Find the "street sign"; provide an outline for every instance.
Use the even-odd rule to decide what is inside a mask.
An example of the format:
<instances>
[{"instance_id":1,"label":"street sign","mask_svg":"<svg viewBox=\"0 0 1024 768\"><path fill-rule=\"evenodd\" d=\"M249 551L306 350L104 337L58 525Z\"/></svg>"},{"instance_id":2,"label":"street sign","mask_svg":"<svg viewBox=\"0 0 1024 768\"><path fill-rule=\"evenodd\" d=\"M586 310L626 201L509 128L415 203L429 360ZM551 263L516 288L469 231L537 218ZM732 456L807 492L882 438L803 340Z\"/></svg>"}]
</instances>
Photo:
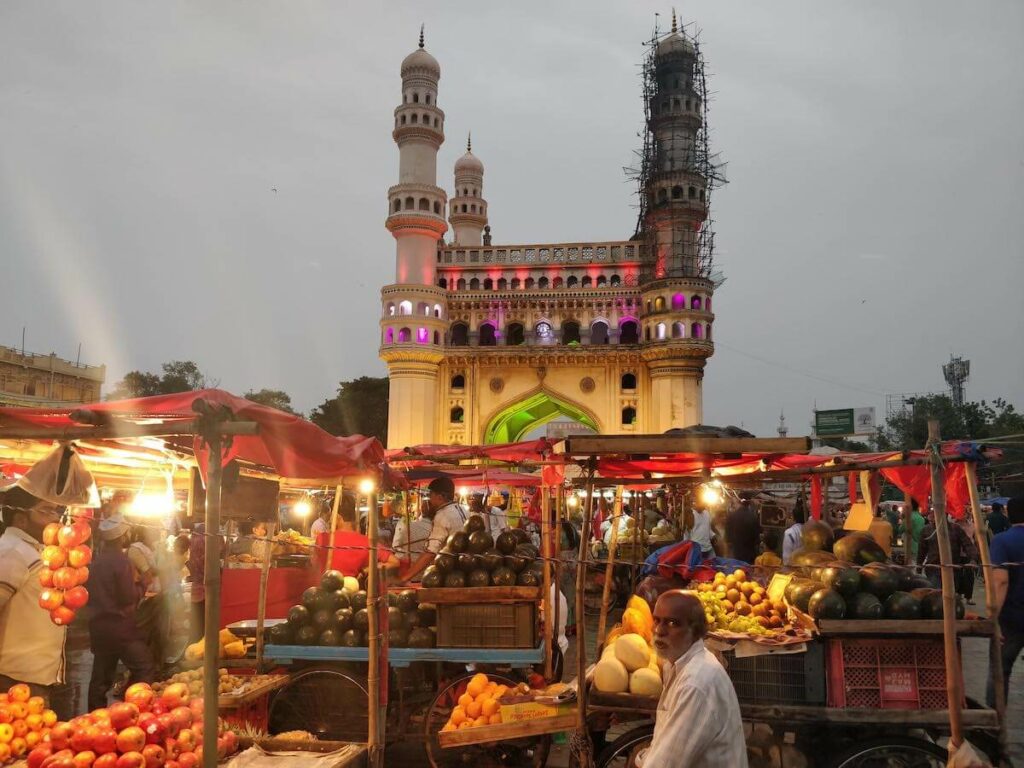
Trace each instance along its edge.
<instances>
[{"instance_id":1,"label":"street sign","mask_svg":"<svg viewBox=\"0 0 1024 768\"><path fill-rule=\"evenodd\" d=\"M853 408L815 411L815 436L822 437L874 434L875 430L875 407L865 407L863 408Z\"/></svg>"}]
</instances>

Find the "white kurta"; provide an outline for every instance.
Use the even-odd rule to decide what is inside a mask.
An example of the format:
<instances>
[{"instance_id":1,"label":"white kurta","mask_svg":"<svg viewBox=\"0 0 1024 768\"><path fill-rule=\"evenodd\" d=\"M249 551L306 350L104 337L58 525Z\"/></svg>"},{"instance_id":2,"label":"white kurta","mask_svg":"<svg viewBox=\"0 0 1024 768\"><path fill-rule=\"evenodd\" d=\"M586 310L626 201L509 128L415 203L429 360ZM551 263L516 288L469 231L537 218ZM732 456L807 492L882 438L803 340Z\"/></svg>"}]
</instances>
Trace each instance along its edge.
<instances>
[{"instance_id":1,"label":"white kurta","mask_svg":"<svg viewBox=\"0 0 1024 768\"><path fill-rule=\"evenodd\" d=\"M638 759L639 768L748 768L745 739L739 706L733 686L726 672L712 653L699 640L673 665L663 664L664 688L659 701L652 744Z\"/></svg>"}]
</instances>

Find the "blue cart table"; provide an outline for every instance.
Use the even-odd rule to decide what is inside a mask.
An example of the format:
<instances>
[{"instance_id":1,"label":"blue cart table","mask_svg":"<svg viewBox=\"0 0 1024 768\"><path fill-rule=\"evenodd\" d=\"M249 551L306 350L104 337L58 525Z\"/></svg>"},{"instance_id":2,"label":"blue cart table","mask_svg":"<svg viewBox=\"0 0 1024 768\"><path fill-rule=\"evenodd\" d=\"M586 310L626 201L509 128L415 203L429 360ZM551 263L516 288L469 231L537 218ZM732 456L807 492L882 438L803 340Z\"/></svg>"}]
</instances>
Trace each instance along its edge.
<instances>
[{"instance_id":1,"label":"blue cart table","mask_svg":"<svg viewBox=\"0 0 1024 768\"><path fill-rule=\"evenodd\" d=\"M388 653L389 664L396 668L406 667L416 661L510 665L519 668L526 668L544 661L544 646L542 642L537 648L529 649L434 648L389 648ZM368 662L368 647L358 647L275 645L267 644L264 648L264 657L282 663L297 661L331 661Z\"/></svg>"}]
</instances>

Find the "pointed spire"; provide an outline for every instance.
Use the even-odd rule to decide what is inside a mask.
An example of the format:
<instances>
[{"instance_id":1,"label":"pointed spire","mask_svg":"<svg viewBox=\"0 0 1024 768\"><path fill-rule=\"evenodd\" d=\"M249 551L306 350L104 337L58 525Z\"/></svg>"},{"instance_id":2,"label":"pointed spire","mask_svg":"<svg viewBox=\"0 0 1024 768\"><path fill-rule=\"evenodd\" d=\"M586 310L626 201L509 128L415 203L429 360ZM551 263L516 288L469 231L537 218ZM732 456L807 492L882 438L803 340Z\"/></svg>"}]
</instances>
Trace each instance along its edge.
<instances>
[{"instance_id":1,"label":"pointed spire","mask_svg":"<svg viewBox=\"0 0 1024 768\"><path fill-rule=\"evenodd\" d=\"M677 21L675 9L673 6L672 11L672 24L671 31L674 35L678 31L677 26Z\"/></svg>"},{"instance_id":2,"label":"pointed spire","mask_svg":"<svg viewBox=\"0 0 1024 768\"><path fill-rule=\"evenodd\" d=\"M418 48L423 49L425 44L424 41L424 32L425 24L421 24Z\"/></svg>"},{"instance_id":3,"label":"pointed spire","mask_svg":"<svg viewBox=\"0 0 1024 768\"><path fill-rule=\"evenodd\" d=\"M471 133L470 131L467 135L467 152L471 152Z\"/></svg>"}]
</instances>

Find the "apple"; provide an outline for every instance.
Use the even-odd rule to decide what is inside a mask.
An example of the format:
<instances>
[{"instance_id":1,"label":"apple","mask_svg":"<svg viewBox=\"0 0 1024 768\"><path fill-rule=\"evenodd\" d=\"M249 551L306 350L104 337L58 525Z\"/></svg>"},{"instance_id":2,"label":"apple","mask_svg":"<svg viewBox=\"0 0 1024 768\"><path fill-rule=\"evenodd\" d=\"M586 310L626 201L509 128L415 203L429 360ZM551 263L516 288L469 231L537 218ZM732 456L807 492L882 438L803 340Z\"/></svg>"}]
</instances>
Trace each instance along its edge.
<instances>
[{"instance_id":1,"label":"apple","mask_svg":"<svg viewBox=\"0 0 1024 768\"><path fill-rule=\"evenodd\" d=\"M76 520L88 521L94 519L94 512L93 508L85 507L78 507L80 508L75 508L71 515Z\"/></svg>"},{"instance_id":2,"label":"apple","mask_svg":"<svg viewBox=\"0 0 1024 768\"><path fill-rule=\"evenodd\" d=\"M163 747L157 744L147 744L144 748L142 753L145 759L146 768L160 768L166 759Z\"/></svg>"},{"instance_id":3,"label":"apple","mask_svg":"<svg viewBox=\"0 0 1024 768\"><path fill-rule=\"evenodd\" d=\"M31 751L27 758L27 762L28 768L41 768L42 762L47 758L53 754L52 747L48 744L40 744Z\"/></svg>"},{"instance_id":4,"label":"apple","mask_svg":"<svg viewBox=\"0 0 1024 768\"><path fill-rule=\"evenodd\" d=\"M70 724L59 722L53 726L50 732L50 743L54 750L56 750L55 755L69 746L74 730Z\"/></svg>"},{"instance_id":5,"label":"apple","mask_svg":"<svg viewBox=\"0 0 1024 768\"><path fill-rule=\"evenodd\" d=\"M146 743L146 735L142 728L135 726L129 726L117 733L116 742L117 748L121 753L140 752Z\"/></svg>"},{"instance_id":6,"label":"apple","mask_svg":"<svg viewBox=\"0 0 1024 768\"><path fill-rule=\"evenodd\" d=\"M187 752L182 752L178 759L178 762L181 768L195 768L200 764L197 755L193 752L189 751Z\"/></svg>"},{"instance_id":7,"label":"apple","mask_svg":"<svg viewBox=\"0 0 1024 768\"><path fill-rule=\"evenodd\" d=\"M50 617L52 622L58 626L66 626L72 623L76 616L76 612L65 606L62 605L50 611Z\"/></svg>"},{"instance_id":8,"label":"apple","mask_svg":"<svg viewBox=\"0 0 1024 768\"><path fill-rule=\"evenodd\" d=\"M63 566L66 560L66 555L65 550L58 546L54 545L48 545L43 548L40 558L47 567L55 570Z\"/></svg>"},{"instance_id":9,"label":"apple","mask_svg":"<svg viewBox=\"0 0 1024 768\"><path fill-rule=\"evenodd\" d=\"M177 760L169 759L164 764L164 768L181 768L180 764Z\"/></svg>"},{"instance_id":10,"label":"apple","mask_svg":"<svg viewBox=\"0 0 1024 768\"><path fill-rule=\"evenodd\" d=\"M163 704L160 698L156 698L153 703L150 707L149 711L156 715L164 714L168 709L165 704Z\"/></svg>"},{"instance_id":11,"label":"apple","mask_svg":"<svg viewBox=\"0 0 1024 768\"><path fill-rule=\"evenodd\" d=\"M164 743L164 747L167 758L176 760L181 753L182 749L180 744L175 737L168 736Z\"/></svg>"},{"instance_id":12,"label":"apple","mask_svg":"<svg viewBox=\"0 0 1024 768\"><path fill-rule=\"evenodd\" d=\"M140 714L138 706L132 703L126 702L119 702L109 706L109 717L111 725L114 729L119 731L125 728L136 724Z\"/></svg>"},{"instance_id":13,"label":"apple","mask_svg":"<svg viewBox=\"0 0 1024 768\"><path fill-rule=\"evenodd\" d=\"M143 726L140 719L140 726L146 734L146 740L147 744L153 744L157 745L162 744L168 735L167 729L160 721L157 716L153 715Z\"/></svg>"},{"instance_id":14,"label":"apple","mask_svg":"<svg viewBox=\"0 0 1024 768\"><path fill-rule=\"evenodd\" d=\"M219 736L216 741L218 758L219 760L223 760L227 754L227 743L223 736Z\"/></svg>"},{"instance_id":15,"label":"apple","mask_svg":"<svg viewBox=\"0 0 1024 768\"><path fill-rule=\"evenodd\" d=\"M194 751L199 742L195 732L189 728L185 728L180 731L176 740L180 747L181 753Z\"/></svg>"},{"instance_id":16,"label":"apple","mask_svg":"<svg viewBox=\"0 0 1024 768\"><path fill-rule=\"evenodd\" d=\"M156 694L148 683L139 682L131 685L126 689L124 696L125 702L136 704L140 711L148 711L156 696Z\"/></svg>"},{"instance_id":17,"label":"apple","mask_svg":"<svg viewBox=\"0 0 1024 768\"><path fill-rule=\"evenodd\" d=\"M87 750L78 752L73 758L74 765L78 768L91 768L97 756L94 752Z\"/></svg>"},{"instance_id":18,"label":"apple","mask_svg":"<svg viewBox=\"0 0 1024 768\"><path fill-rule=\"evenodd\" d=\"M165 713L158 716L158 720L160 724L165 730L168 737L172 738L176 736L180 729L180 727L174 717L169 713Z\"/></svg>"},{"instance_id":19,"label":"apple","mask_svg":"<svg viewBox=\"0 0 1024 768\"><path fill-rule=\"evenodd\" d=\"M99 755L115 752L117 748L116 740L117 738L117 732L112 728L106 725L102 725L97 728L93 738L93 744L92 749Z\"/></svg>"},{"instance_id":20,"label":"apple","mask_svg":"<svg viewBox=\"0 0 1024 768\"><path fill-rule=\"evenodd\" d=\"M160 698L161 702L170 709L178 708L189 701L189 687L184 683L172 683L163 690Z\"/></svg>"},{"instance_id":21,"label":"apple","mask_svg":"<svg viewBox=\"0 0 1024 768\"><path fill-rule=\"evenodd\" d=\"M120 755L117 759L116 764L116 768L145 768L146 762L144 757L139 751L129 751Z\"/></svg>"},{"instance_id":22,"label":"apple","mask_svg":"<svg viewBox=\"0 0 1024 768\"><path fill-rule=\"evenodd\" d=\"M55 588L66 590L78 585L76 569L67 566L63 566L56 569L53 574L53 583Z\"/></svg>"},{"instance_id":23,"label":"apple","mask_svg":"<svg viewBox=\"0 0 1024 768\"><path fill-rule=\"evenodd\" d=\"M117 752L110 752L98 756L94 762L92 768L116 768L118 757Z\"/></svg>"},{"instance_id":24,"label":"apple","mask_svg":"<svg viewBox=\"0 0 1024 768\"><path fill-rule=\"evenodd\" d=\"M203 765L203 748L200 744L196 749L194 753L197 761L198 765Z\"/></svg>"},{"instance_id":25,"label":"apple","mask_svg":"<svg viewBox=\"0 0 1024 768\"><path fill-rule=\"evenodd\" d=\"M203 738L204 730L204 724L202 720L198 719L193 722L191 729L193 733L194 733L198 742L201 743Z\"/></svg>"},{"instance_id":26,"label":"apple","mask_svg":"<svg viewBox=\"0 0 1024 768\"><path fill-rule=\"evenodd\" d=\"M92 711L90 714L95 724L100 725L109 724L110 718L109 708L103 707Z\"/></svg>"},{"instance_id":27,"label":"apple","mask_svg":"<svg viewBox=\"0 0 1024 768\"><path fill-rule=\"evenodd\" d=\"M204 703L203 698L199 697L191 699L188 704L193 714L193 719L194 721L202 719L204 708Z\"/></svg>"},{"instance_id":28,"label":"apple","mask_svg":"<svg viewBox=\"0 0 1024 768\"><path fill-rule=\"evenodd\" d=\"M43 761L42 768L50 768L60 763L66 768L74 768L72 760L74 754L68 749L63 749L54 753Z\"/></svg>"},{"instance_id":29,"label":"apple","mask_svg":"<svg viewBox=\"0 0 1024 768\"><path fill-rule=\"evenodd\" d=\"M84 566L75 569L76 573L76 580L78 585L85 585L89 578L89 568Z\"/></svg>"},{"instance_id":30,"label":"apple","mask_svg":"<svg viewBox=\"0 0 1024 768\"><path fill-rule=\"evenodd\" d=\"M88 725L75 728L69 740L69 745L72 750L77 753L89 751L93 751L94 738L98 730L94 726Z\"/></svg>"},{"instance_id":31,"label":"apple","mask_svg":"<svg viewBox=\"0 0 1024 768\"><path fill-rule=\"evenodd\" d=\"M177 706L169 713L176 723L179 729L184 729L189 727L193 720L193 715L191 709L186 706Z\"/></svg>"},{"instance_id":32,"label":"apple","mask_svg":"<svg viewBox=\"0 0 1024 768\"><path fill-rule=\"evenodd\" d=\"M66 591L63 596L64 605L73 610L77 611L87 604L89 597L89 593L85 587L78 585Z\"/></svg>"},{"instance_id":33,"label":"apple","mask_svg":"<svg viewBox=\"0 0 1024 768\"><path fill-rule=\"evenodd\" d=\"M231 730L226 730L224 735L227 745L227 750L228 754L233 754L238 748L238 741L237 734Z\"/></svg>"}]
</instances>

